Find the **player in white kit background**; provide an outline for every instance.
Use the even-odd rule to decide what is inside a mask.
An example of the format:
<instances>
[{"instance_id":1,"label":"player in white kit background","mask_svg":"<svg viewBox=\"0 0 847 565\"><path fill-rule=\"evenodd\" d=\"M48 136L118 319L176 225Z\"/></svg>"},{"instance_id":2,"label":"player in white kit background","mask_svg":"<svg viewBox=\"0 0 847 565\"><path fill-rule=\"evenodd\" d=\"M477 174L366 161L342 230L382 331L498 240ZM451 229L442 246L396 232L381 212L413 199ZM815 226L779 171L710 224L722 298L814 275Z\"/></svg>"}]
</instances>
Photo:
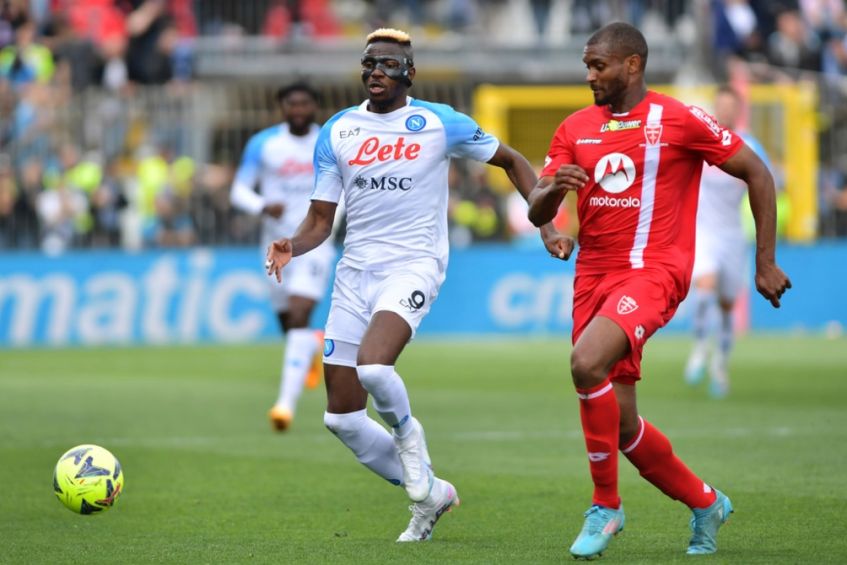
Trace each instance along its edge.
<instances>
[{"instance_id":1,"label":"player in white kit background","mask_svg":"<svg viewBox=\"0 0 847 565\"><path fill-rule=\"evenodd\" d=\"M696 229L695 260L692 276L694 307L693 325L695 342L685 368L685 381L694 387L702 381L708 369L710 395L716 398L724 398L729 392L728 360L734 343L733 310L736 300L748 281L748 246L742 223L742 202L748 191L744 182L724 172L718 167L704 164L699 196ZM771 168L769 160L761 144L751 135L737 129L743 105L739 93L730 86L722 86L716 91L714 114L721 127L738 132L748 146ZM714 334L716 344L710 343Z\"/></svg>"},{"instance_id":2,"label":"player in white kit background","mask_svg":"<svg viewBox=\"0 0 847 565\"><path fill-rule=\"evenodd\" d=\"M294 237L277 240L268 251L266 266L270 276L288 278L288 261L318 246L329 236L337 203L343 198L346 205L347 227L343 256L338 263L324 347L324 363L328 402L324 423L372 472L397 485L403 485L413 503L411 521L397 541L426 541L440 516L460 501L453 485L433 475L423 428L412 412L404 380L395 372L395 363L433 303L444 280L448 259L447 215L449 158L468 158L502 167L525 198L536 183L536 174L523 156L485 132L469 117L444 104L436 104L406 97L415 75L411 42L406 32L381 28L369 35L361 61L361 77L368 96L362 104L339 112L323 126L315 151L316 180L310 210ZM550 254L562 258L569 254L568 241L549 224L542 228L542 238ZM367 396L391 432L367 415Z\"/></svg>"},{"instance_id":3,"label":"player in white kit background","mask_svg":"<svg viewBox=\"0 0 847 565\"><path fill-rule=\"evenodd\" d=\"M257 133L248 141L231 190L231 203L246 213L262 216L261 240L262 260L266 248L276 239L292 236L308 211L314 180L313 154L320 128L315 122L318 105L317 93L306 83L295 83L279 89L277 96L285 121ZM311 314L318 301L325 295L335 255L331 240L327 240L307 254L292 261L281 284L269 279L270 298L286 340L278 399L269 412L270 423L278 430L283 431L291 425L299 398L305 383L317 387L320 368L316 354L320 352L322 334L308 327Z\"/></svg>"}]
</instances>

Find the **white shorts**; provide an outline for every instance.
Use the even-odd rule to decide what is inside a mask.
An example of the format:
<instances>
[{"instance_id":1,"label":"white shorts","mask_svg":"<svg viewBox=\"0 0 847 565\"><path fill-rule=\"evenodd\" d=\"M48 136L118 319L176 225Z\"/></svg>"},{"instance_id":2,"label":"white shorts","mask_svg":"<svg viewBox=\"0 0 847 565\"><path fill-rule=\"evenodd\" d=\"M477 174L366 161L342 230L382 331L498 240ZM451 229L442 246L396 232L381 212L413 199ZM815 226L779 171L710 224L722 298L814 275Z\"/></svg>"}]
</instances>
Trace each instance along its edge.
<instances>
[{"instance_id":1,"label":"white shorts","mask_svg":"<svg viewBox=\"0 0 847 565\"><path fill-rule=\"evenodd\" d=\"M278 284L274 277L268 277L271 302L276 312L283 312L288 311L290 296L298 296L318 301L325 296L336 252L331 241L326 241L318 247L303 255L294 258L282 269L282 282ZM263 247L262 264L264 269L267 246Z\"/></svg>"},{"instance_id":2,"label":"white shorts","mask_svg":"<svg viewBox=\"0 0 847 565\"><path fill-rule=\"evenodd\" d=\"M402 317L409 325L414 336L419 325L430 309L445 278L445 274L435 259L427 259L415 263L378 270L360 270L338 262L330 310L325 331L326 339L359 345L374 313L381 311L391 311Z\"/></svg>"},{"instance_id":3,"label":"white shorts","mask_svg":"<svg viewBox=\"0 0 847 565\"><path fill-rule=\"evenodd\" d=\"M692 275L692 282L703 276L712 275L717 276L717 290L719 298L729 300L734 300L748 281L747 252L747 244L743 237L728 236L720 238L712 236L703 236L698 232L696 241L695 254L695 260Z\"/></svg>"}]
</instances>

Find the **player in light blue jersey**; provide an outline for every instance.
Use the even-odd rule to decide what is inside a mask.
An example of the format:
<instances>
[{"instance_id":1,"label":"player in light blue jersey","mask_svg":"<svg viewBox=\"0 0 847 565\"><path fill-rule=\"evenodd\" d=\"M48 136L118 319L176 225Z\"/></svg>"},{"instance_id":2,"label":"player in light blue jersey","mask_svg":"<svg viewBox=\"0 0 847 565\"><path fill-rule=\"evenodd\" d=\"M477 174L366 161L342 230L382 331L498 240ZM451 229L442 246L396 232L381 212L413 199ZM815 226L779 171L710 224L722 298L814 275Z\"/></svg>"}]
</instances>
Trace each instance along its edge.
<instances>
[{"instance_id":1,"label":"player in light blue jersey","mask_svg":"<svg viewBox=\"0 0 847 565\"><path fill-rule=\"evenodd\" d=\"M737 297L748 282L747 272L748 248L742 224L741 204L748 190L744 182L724 172L718 167L705 165L700 186L696 230L695 259L692 276L692 286L694 290L694 328L695 342L685 368L685 381L694 387L702 381L708 370L710 395L716 398L724 398L729 392L728 360L734 343L733 310ZM723 86L718 89L715 99L715 116L721 127L736 131L743 102L738 92L729 86ZM770 162L761 144L749 134L739 133L745 142L770 169ZM713 334L716 342L713 346L710 342Z\"/></svg>"},{"instance_id":2,"label":"player in light blue jersey","mask_svg":"<svg viewBox=\"0 0 847 565\"><path fill-rule=\"evenodd\" d=\"M403 485L413 503L410 523L397 542L428 541L439 516L460 502L454 485L433 475L421 422L413 416L404 380L395 371L396 361L432 305L445 278L448 257L447 214L449 161L453 157L468 158L502 167L525 198L536 183L536 175L525 158L481 129L471 118L446 105L420 101L407 96L415 75L410 37L403 31L382 29L370 34L361 61L361 75L368 99L337 114L323 126L315 151L316 180L309 212L294 237L277 240L268 251L267 273L284 280L288 275L288 261L320 245L329 235L338 201L346 203L347 228L343 256L338 263L323 351L328 401L324 423L370 470L396 485ZM549 253L562 259L571 253L571 242L547 223L540 232ZM373 396L373 406L391 432L368 416L366 410L368 395Z\"/></svg>"},{"instance_id":3,"label":"player in light blue jersey","mask_svg":"<svg viewBox=\"0 0 847 565\"><path fill-rule=\"evenodd\" d=\"M246 213L262 217L261 254L277 238L292 236L308 210L314 180L313 153L320 129L315 120L318 104L316 92L306 83L294 83L279 90L276 97L286 121L261 131L248 141L231 190L231 203ZM320 352L322 333L309 329L309 321L315 305L325 294L335 254L331 241L326 241L311 252L292 261L282 285L268 279L271 301L286 339L279 395L269 414L272 426L282 432L290 427L303 386L317 386L320 373Z\"/></svg>"}]
</instances>

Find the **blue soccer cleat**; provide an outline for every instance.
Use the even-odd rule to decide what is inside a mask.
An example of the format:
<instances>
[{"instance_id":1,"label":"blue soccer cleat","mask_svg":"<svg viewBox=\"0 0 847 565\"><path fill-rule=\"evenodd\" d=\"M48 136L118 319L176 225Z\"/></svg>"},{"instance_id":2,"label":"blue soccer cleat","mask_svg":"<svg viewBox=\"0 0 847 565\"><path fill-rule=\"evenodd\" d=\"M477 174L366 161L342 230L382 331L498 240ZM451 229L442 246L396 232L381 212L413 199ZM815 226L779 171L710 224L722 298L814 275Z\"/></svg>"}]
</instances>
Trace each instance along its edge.
<instances>
[{"instance_id":1,"label":"blue soccer cleat","mask_svg":"<svg viewBox=\"0 0 847 565\"><path fill-rule=\"evenodd\" d=\"M597 505L593 505L585 514L585 520L582 530L570 548L570 552L574 558L590 560L600 556L607 547L613 536L623 530L625 519L623 505L618 509L614 509Z\"/></svg>"},{"instance_id":2,"label":"blue soccer cleat","mask_svg":"<svg viewBox=\"0 0 847 565\"><path fill-rule=\"evenodd\" d=\"M713 504L703 509L692 509L693 515L690 522L690 526L693 533L686 553L690 555L712 554L717 551L716 535L721 525L727 521L733 509L730 499L715 488L717 498Z\"/></svg>"}]
</instances>

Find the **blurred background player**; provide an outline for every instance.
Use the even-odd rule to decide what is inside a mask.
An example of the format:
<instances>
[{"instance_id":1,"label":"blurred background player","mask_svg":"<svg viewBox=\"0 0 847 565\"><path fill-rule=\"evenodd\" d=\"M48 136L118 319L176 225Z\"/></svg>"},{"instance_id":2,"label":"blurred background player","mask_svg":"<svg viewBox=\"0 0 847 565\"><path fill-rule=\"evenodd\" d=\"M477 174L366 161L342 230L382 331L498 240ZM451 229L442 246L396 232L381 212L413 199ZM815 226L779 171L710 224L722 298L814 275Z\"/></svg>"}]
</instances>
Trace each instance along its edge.
<instances>
[{"instance_id":1,"label":"blurred background player","mask_svg":"<svg viewBox=\"0 0 847 565\"><path fill-rule=\"evenodd\" d=\"M248 142L233 184L230 197L233 205L248 213L263 216L261 242L262 255L273 240L292 236L307 212L314 181L313 153L320 128L315 122L318 105L317 93L307 84L300 82L280 88L276 97L285 121L255 134ZM268 414L274 429L284 431L291 425L299 398L305 383L314 388L320 380L320 348L323 334L309 328L309 321L315 305L325 294L335 253L331 240L327 240L307 254L292 261L281 284L269 279L271 300L286 339L278 399ZM258 182L259 193L253 189Z\"/></svg>"},{"instance_id":2,"label":"blurred background player","mask_svg":"<svg viewBox=\"0 0 847 565\"><path fill-rule=\"evenodd\" d=\"M694 291L694 314L693 325L695 341L685 369L685 381L693 386L700 383L705 375L710 347L710 337L716 333L716 342L709 365L710 393L715 398L725 398L729 389L728 362L734 341L733 310L737 297L747 283L747 244L742 222L741 204L747 192L747 186L743 181L724 172L717 166L705 165L700 185L695 246L695 259L692 276L692 287ZM737 132L744 104L739 93L725 84L718 89L714 104L715 117L721 127ZM750 133L738 132L745 142L770 169L770 162L761 144Z\"/></svg>"},{"instance_id":3,"label":"blurred background player","mask_svg":"<svg viewBox=\"0 0 847 565\"><path fill-rule=\"evenodd\" d=\"M285 280L288 261L319 246L330 235L337 202L345 197L347 224L344 253L337 266L324 350L328 403L324 424L371 470L395 485L403 485L413 504L411 521L397 542L427 541L439 517L460 502L454 485L433 475L422 424L413 416L405 383L395 370L396 361L432 305L445 278L448 256L447 215L449 158L464 157L502 167L521 193L528 196L537 178L526 158L482 130L471 118L449 107L406 97L415 77L411 40L406 32L381 28L368 36L361 62L361 77L369 99L337 114L323 126L315 152L316 180L309 212L293 238L276 240L268 253L267 272ZM541 231L549 253L564 258L564 240L549 223ZM367 416L367 395L392 433Z\"/></svg>"},{"instance_id":4,"label":"blurred background player","mask_svg":"<svg viewBox=\"0 0 847 565\"><path fill-rule=\"evenodd\" d=\"M694 474L674 453L669 439L637 413L636 384L641 379L641 359L645 342L671 319L689 288L694 249L697 191L704 160L746 181L757 229L756 283L758 291L776 307L790 282L775 262L776 214L774 182L766 166L734 133L717 125L704 111L647 89L644 75L649 47L640 31L630 24L613 22L589 37L582 55L595 104L569 115L556 130L541 179L531 195L529 217L538 226L552 219L568 190L577 191L580 245L574 287L571 375L576 389L594 493L582 529L569 550L575 558L593 559L604 552L613 536L624 528L625 516L618 488L618 450L625 454L641 475L669 497L682 502L692 510L688 555L717 552L716 534L733 509L729 498Z\"/></svg>"}]
</instances>

